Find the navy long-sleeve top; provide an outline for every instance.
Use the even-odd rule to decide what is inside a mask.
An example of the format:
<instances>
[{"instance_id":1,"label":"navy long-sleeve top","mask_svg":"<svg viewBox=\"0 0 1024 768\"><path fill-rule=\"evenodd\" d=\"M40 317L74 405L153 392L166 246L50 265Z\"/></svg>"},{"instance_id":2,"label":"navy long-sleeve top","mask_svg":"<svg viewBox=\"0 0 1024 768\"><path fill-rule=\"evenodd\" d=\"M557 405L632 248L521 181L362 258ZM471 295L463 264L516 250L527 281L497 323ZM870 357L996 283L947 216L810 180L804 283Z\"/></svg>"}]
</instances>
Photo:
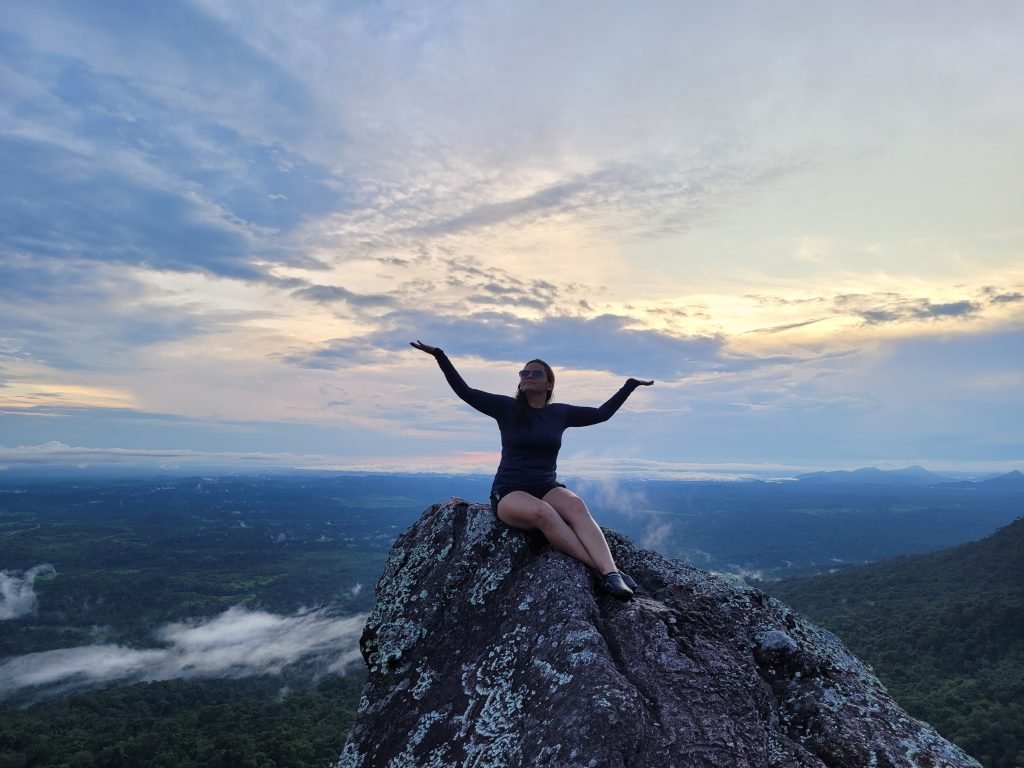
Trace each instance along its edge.
<instances>
[{"instance_id":1,"label":"navy long-sleeve top","mask_svg":"<svg viewBox=\"0 0 1024 768\"><path fill-rule=\"evenodd\" d=\"M563 433L567 428L588 426L606 421L615 413L637 386L631 380L600 407L584 407L558 403L548 403L544 407L530 410L531 419L525 423L516 424L517 401L513 397L485 392L468 386L442 350L436 349L434 355L449 384L458 397L477 410L495 419L500 430L502 450L493 488L507 490L556 483L557 459Z\"/></svg>"}]
</instances>

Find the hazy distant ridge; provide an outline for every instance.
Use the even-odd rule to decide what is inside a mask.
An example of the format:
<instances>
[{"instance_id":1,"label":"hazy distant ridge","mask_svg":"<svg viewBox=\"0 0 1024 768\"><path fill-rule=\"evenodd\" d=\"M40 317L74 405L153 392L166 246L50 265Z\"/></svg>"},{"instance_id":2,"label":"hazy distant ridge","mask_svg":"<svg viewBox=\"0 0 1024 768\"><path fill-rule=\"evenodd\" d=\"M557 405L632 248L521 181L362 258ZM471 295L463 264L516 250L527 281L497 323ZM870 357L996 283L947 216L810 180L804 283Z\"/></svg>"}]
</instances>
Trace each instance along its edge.
<instances>
[{"instance_id":1,"label":"hazy distant ridge","mask_svg":"<svg viewBox=\"0 0 1024 768\"><path fill-rule=\"evenodd\" d=\"M832 483L892 483L922 485L931 485L958 482L954 478L929 471L918 465L913 465L902 469L884 470L874 467L866 467L851 471L844 470L812 472L797 475L796 480L803 482ZM1004 477L1016 474L1024 481L1024 475L1016 471Z\"/></svg>"}]
</instances>

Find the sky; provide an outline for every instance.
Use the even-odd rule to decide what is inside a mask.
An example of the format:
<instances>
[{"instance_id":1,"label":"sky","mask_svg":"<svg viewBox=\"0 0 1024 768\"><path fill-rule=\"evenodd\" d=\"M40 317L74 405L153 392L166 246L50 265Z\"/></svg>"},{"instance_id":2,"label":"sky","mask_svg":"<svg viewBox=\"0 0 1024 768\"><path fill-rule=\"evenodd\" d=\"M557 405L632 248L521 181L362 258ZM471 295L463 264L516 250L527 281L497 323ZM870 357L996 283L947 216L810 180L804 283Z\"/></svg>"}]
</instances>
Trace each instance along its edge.
<instances>
[{"instance_id":1,"label":"sky","mask_svg":"<svg viewBox=\"0 0 1024 768\"><path fill-rule=\"evenodd\" d=\"M495 423L454 398L432 358L407 346L415 338L444 349L472 387L513 394L523 362L541 356L556 369L558 401L598 406L630 376L653 379L609 423L566 433L559 465L562 475L719 476L916 464L938 471L993 472L1024 468L1024 8L1019 2L528 2L106 2L7 1L0 25L0 467L302 468L492 473L500 451Z\"/></svg>"}]
</instances>

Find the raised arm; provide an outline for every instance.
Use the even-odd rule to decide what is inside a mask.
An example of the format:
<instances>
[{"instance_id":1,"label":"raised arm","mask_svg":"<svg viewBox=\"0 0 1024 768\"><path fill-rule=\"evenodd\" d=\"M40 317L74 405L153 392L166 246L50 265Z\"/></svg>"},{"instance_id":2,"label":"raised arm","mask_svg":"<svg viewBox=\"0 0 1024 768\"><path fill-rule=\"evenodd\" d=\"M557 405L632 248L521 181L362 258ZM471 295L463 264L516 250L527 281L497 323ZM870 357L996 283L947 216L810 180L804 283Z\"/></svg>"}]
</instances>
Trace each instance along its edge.
<instances>
[{"instance_id":1,"label":"raised arm","mask_svg":"<svg viewBox=\"0 0 1024 768\"><path fill-rule=\"evenodd\" d=\"M601 423L608 420L622 405L633 391L640 386L653 386L653 380L640 380L631 377L608 401L598 407L571 406L567 418L567 427L581 427Z\"/></svg>"},{"instance_id":2,"label":"raised arm","mask_svg":"<svg viewBox=\"0 0 1024 768\"><path fill-rule=\"evenodd\" d=\"M437 362L450 386L458 397L475 409L490 416L497 418L505 400L512 399L499 395L489 393L469 387L448 358L442 349L425 344L418 340L410 343L411 346L433 356Z\"/></svg>"}]
</instances>

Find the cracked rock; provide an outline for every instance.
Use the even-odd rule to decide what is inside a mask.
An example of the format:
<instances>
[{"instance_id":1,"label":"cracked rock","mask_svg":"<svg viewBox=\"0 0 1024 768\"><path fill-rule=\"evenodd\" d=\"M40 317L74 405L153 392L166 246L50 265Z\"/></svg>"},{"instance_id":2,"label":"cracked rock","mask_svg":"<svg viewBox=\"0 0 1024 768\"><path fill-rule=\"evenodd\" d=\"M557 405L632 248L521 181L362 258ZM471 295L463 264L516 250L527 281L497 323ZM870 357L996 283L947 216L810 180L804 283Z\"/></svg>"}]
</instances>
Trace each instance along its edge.
<instances>
[{"instance_id":1,"label":"cracked rock","mask_svg":"<svg viewBox=\"0 0 1024 768\"><path fill-rule=\"evenodd\" d=\"M358 715L335 768L646 768L712 768L756 766L766 768L956 768L980 765L929 727L905 714L869 670L832 635L808 622L776 600L732 577L715 575L641 549L613 531L605 531L617 563L640 584L635 599L625 603L597 591L595 579L582 564L498 523L488 506L454 499L431 507L396 541L376 590L377 602L363 633L361 648L369 673Z\"/></svg>"}]
</instances>

